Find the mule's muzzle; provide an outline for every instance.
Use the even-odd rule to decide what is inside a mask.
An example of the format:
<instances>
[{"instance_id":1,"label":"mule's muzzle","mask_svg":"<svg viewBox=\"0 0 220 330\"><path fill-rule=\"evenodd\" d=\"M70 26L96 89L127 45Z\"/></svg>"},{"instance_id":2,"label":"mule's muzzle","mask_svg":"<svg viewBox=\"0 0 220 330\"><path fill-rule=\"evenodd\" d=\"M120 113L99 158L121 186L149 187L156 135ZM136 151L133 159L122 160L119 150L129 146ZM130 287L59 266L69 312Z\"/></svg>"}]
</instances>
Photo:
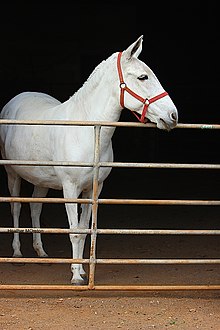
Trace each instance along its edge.
<instances>
[{"instance_id":1,"label":"mule's muzzle","mask_svg":"<svg viewBox=\"0 0 220 330\"><path fill-rule=\"evenodd\" d=\"M174 128L175 128L178 122L178 115L176 111L172 111L166 118L160 118L160 128L164 129L168 131L169 131ZM162 124L162 128L161 126Z\"/></svg>"}]
</instances>

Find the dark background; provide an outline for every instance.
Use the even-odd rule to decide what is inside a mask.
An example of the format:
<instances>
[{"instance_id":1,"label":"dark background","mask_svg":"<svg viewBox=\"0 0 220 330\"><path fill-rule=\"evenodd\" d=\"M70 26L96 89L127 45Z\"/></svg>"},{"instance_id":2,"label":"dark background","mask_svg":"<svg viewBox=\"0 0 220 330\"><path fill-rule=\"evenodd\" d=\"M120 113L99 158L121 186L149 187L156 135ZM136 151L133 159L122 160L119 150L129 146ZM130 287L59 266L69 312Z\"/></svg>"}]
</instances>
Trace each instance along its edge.
<instances>
[{"instance_id":1,"label":"dark background","mask_svg":"<svg viewBox=\"0 0 220 330\"><path fill-rule=\"evenodd\" d=\"M160 1L137 1L133 2L123 1L46 1L8 1L2 7L0 25L1 57L0 66L0 82L1 86L0 101L1 107L14 96L23 91L39 91L48 93L61 101L68 99L83 83L98 64L114 52L125 49L141 35L144 35L143 50L140 57L155 73L172 98L178 109L180 123L194 123L219 124L220 99L219 94L219 13L216 1ZM154 128L146 129L117 128L113 138L113 143L116 161L194 163L219 163L219 130L175 129L169 133ZM113 169L103 189L103 197L198 199L219 199L219 170L155 170ZM4 170L1 167L1 190L3 195L8 195ZM120 121L137 121L128 110L123 110Z\"/></svg>"},{"instance_id":2,"label":"dark background","mask_svg":"<svg viewBox=\"0 0 220 330\"><path fill-rule=\"evenodd\" d=\"M219 53L218 48L219 34L217 1L204 2L200 1L157 2L139 1L132 3L125 1L48 1L9 1L4 4L0 26L1 49L0 58L0 81L1 85L0 108L14 96L20 92L29 90L45 92L55 97L61 101L68 99L83 83L95 67L114 52L125 49L142 34L144 35L143 50L139 58L153 69L164 87L169 93L178 109L180 123L219 123ZM114 137L114 144L116 156L120 158L130 158L125 147L130 144L129 151L136 160L144 154L144 160L156 161L211 162L218 162L218 132L188 130L178 130L168 134L162 131L142 130L130 134L130 130L118 130ZM122 121L131 121L136 120L128 111L124 110L121 117ZM136 150L144 143L145 148L141 150ZM150 148L151 152L146 151Z\"/></svg>"},{"instance_id":3,"label":"dark background","mask_svg":"<svg viewBox=\"0 0 220 330\"><path fill-rule=\"evenodd\" d=\"M33 90L46 92L59 99L63 102L80 87L94 68L103 60L116 51L123 50L142 34L144 35L143 51L139 57L152 68L165 88L170 94L178 108L180 122L197 122L218 123L218 115L219 97L218 93L219 57L218 47L219 35L217 0L206 3L199 1L160 2L136 1L133 5L126 1L48 1L8 1L2 13L0 36L1 36L1 107L16 94L25 90Z\"/></svg>"}]
</instances>

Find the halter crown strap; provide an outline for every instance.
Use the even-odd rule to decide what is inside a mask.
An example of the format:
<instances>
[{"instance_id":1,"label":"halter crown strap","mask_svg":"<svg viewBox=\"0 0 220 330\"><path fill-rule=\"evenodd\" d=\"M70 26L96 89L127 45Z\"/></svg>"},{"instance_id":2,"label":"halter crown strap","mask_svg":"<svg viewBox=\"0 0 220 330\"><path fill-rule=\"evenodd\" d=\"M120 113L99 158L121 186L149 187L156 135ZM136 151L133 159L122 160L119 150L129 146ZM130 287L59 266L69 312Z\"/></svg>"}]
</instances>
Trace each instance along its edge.
<instances>
[{"instance_id":1,"label":"halter crown strap","mask_svg":"<svg viewBox=\"0 0 220 330\"><path fill-rule=\"evenodd\" d=\"M167 96L169 94L166 92L164 92L157 95L149 99L145 99L127 87L126 83L124 82L123 75L121 67L121 60L122 52L119 52L117 59L117 67L119 76L120 84L120 91L121 89L120 98L120 104L123 109L124 107L124 95L125 91L127 92L135 98L139 100L144 105L143 108L142 113L140 119L139 117L135 112L131 110L132 112L141 123L144 123L145 121L145 117L149 104L150 104L158 100L163 97Z\"/></svg>"}]
</instances>

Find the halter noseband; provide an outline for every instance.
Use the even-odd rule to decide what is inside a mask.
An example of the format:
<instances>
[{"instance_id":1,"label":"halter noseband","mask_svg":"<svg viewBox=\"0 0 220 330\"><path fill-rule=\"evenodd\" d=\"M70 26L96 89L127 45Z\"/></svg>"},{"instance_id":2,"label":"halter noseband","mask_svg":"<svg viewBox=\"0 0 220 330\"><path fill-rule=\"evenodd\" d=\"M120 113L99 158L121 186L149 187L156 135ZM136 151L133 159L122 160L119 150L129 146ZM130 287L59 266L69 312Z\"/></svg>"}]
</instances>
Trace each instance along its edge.
<instances>
[{"instance_id":1,"label":"halter noseband","mask_svg":"<svg viewBox=\"0 0 220 330\"><path fill-rule=\"evenodd\" d=\"M168 93L166 92L164 92L153 97L149 99L147 98L145 99L140 96L128 88L125 82L124 81L121 66L120 60L121 61L122 52L119 52L117 60L117 67L119 76L120 84L120 91L121 89L120 98L120 104L123 109L124 107L124 95L125 91L126 91L135 98L138 99L142 104L143 102L143 108L142 113L140 119L139 117L135 112L131 110L132 112L142 124L143 123L145 122L145 117L149 104L150 104L158 100L159 99L164 97L168 95Z\"/></svg>"}]
</instances>

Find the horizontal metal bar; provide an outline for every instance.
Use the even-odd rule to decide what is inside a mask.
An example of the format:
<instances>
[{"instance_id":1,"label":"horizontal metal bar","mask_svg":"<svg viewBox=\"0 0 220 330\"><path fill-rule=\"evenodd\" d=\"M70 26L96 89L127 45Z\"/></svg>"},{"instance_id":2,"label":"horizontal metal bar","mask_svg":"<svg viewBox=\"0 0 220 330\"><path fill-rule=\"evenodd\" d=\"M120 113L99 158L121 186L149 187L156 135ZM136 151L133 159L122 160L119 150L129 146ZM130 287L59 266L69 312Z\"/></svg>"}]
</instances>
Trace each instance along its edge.
<instances>
[{"instance_id":1,"label":"horizontal metal bar","mask_svg":"<svg viewBox=\"0 0 220 330\"><path fill-rule=\"evenodd\" d=\"M164 200L132 199L100 199L96 202L99 204L104 204L102 205L110 204L121 205L125 204L130 205L197 205L212 206L216 206L220 205L220 200ZM62 198L49 198L15 197L0 197L0 202L9 202L16 203L14 202L33 203L81 203L86 204L93 203L93 199L84 199Z\"/></svg>"},{"instance_id":2,"label":"horizontal metal bar","mask_svg":"<svg viewBox=\"0 0 220 330\"><path fill-rule=\"evenodd\" d=\"M0 233L26 233L24 234L32 233L51 234L91 234L92 230L90 229L84 229L78 228L72 229L54 228L16 228L8 227L10 228L3 227L1 228L0 226Z\"/></svg>"},{"instance_id":3,"label":"horizontal metal bar","mask_svg":"<svg viewBox=\"0 0 220 330\"><path fill-rule=\"evenodd\" d=\"M133 234L156 235L220 235L220 230L171 230L151 229L139 229L141 230L135 229L97 229L97 234L130 234L135 235Z\"/></svg>"},{"instance_id":4,"label":"horizontal metal bar","mask_svg":"<svg viewBox=\"0 0 220 330\"><path fill-rule=\"evenodd\" d=\"M90 162L75 162L67 161L69 162L63 161L40 161L22 160L0 160L0 165L7 165L26 166L52 166L71 167L93 167L94 165L94 163Z\"/></svg>"},{"instance_id":5,"label":"horizontal metal bar","mask_svg":"<svg viewBox=\"0 0 220 330\"><path fill-rule=\"evenodd\" d=\"M99 199L98 202L100 204L113 204L120 205L124 204L137 205L201 205L212 206L210 205L216 206L220 205L220 200L157 200L127 199Z\"/></svg>"},{"instance_id":6,"label":"horizontal metal bar","mask_svg":"<svg viewBox=\"0 0 220 330\"><path fill-rule=\"evenodd\" d=\"M220 259L96 259L96 264L125 264L129 265L134 264L144 264L148 265L157 264L205 264L220 264Z\"/></svg>"},{"instance_id":7,"label":"horizontal metal bar","mask_svg":"<svg viewBox=\"0 0 220 330\"><path fill-rule=\"evenodd\" d=\"M30 284L0 284L0 290L37 290L70 291L155 291L153 292L160 291L176 291L209 290L220 290L220 285L96 285L91 288L87 285L81 286L83 285L52 285Z\"/></svg>"},{"instance_id":8,"label":"horizontal metal bar","mask_svg":"<svg viewBox=\"0 0 220 330\"><path fill-rule=\"evenodd\" d=\"M86 204L90 204L94 201L92 199L66 198L45 198L21 197L0 197L0 202L10 202L15 203L13 202L30 203L75 203Z\"/></svg>"},{"instance_id":9,"label":"horizontal metal bar","mask_svg":"<svg viewBox=\"0 0 220 330\"><path fill-rule=\"evenodd\" d=\"M175 127L177 128L186 129L220 129L220 125L218 124L179 124Z\"/></svg>"},{"instance_id":10,"label":"horizontal metal bar","mask_svg":"<svg viewBox=\"0 0 220 330\"><path fill-rule=\"evenodd\" d=\"M172 163L136 163L130 162L126 163L122 162L99 162L98 165L100 167L111 167L134 168L163 168L167 169L171 168L182 169L220 169L220 164L194 164ZM59 161L40 161L20 160L0 160L0 165L5 165L28 166L49 166L72 167L94 167L94 162L75 162L67 161L69 162Z\"/></svg>"},{"instance_id":11,"label":"horizontal metal bar","mask_svg":"<svg viewBox=\"0 0 220 330\"><path fill-rule=\"evenodd\" d=\"M119 127L155 127L157 126L153 123L142 124L137 122L116 122L96 121L81 121L61 120L29 120L1 119L0 121L0 125L41 125L46 126L51 125L66 126L98 126Z\"/></svg>"},{"instance_id":12,"label":"horizontal metal bar","mask_svg":"<svg viewBox=\"0 0 220 330\"><path fill-rule=\"evenodd\" d=\"M32 264L36 263L39 264L69 264L73 263L78 264L88 264L90 263L90 259L81 259L63 258L32 258L14 257L0 257L0 263L28 263Z\"/></svg>"},{"instance_id":13,"label":"horizontal metal bar","mask_svg":"<svg viewBox=\"0 0 220 330\"><path fill-rule=\"evenodd\" d=\"M220 230L178 230L156 229L96 229L97 234L121 234L130 235L128 234L136 235L140 234L141 235L220 235ZM77 228L73 229L53 228L24 228L0 227L0 233L30 233L53 234L92 234L92 229L87 229Z\"/></svg>"},{"instance_id":14,"label":"horizontal metal bar","mask_svg":"<svg viewBox=\"0 0 220 330\"><path fill-rule=\"evenodd\" d=\"M72 126L94 126L99 125L99 126L122 127L139 127L152 128L156 128L156 124L152 123L148 123L144 124L136 122L117 122L95 121L79 121L57 120L28 120L0 119L0 125L41 125L45 126L49 125ZM179 123L175 128L179 128L202 129L220 129L220 125L218 124L184 124Z\"/></svg>"},{"instance_id":15,"label":"horizontal metal bar","mask_svg":"<svg viewBox=\"0 0 220 330\"><path fill-rule=\"evenodd\" d=\"M169 169L173 168L178 169L220 169L220 164L201 164L173 163L134 163L130 162L126 163L122 162L100 162L99 165L101 167L113 167L132 168L162 168Z\"/></svg>"},{"instance_id":16,"label":"horizontal metal bar","mask_svg":"<svg viewBox=\"0 0 220 330\"><path fill-rule=\"evenodd\" d=\"M125 264L129 265L144 264L148 265L157 264L220 264L220 259L115 259L95 259L93 262L96 264L120 264L125 265ZM0 263L37 263L61 264L69 264L73 263L78 264L87 264L91 263L91 259L84 259L62 258L28 258L0 257Z\"/></svg>"}]
</instances>

